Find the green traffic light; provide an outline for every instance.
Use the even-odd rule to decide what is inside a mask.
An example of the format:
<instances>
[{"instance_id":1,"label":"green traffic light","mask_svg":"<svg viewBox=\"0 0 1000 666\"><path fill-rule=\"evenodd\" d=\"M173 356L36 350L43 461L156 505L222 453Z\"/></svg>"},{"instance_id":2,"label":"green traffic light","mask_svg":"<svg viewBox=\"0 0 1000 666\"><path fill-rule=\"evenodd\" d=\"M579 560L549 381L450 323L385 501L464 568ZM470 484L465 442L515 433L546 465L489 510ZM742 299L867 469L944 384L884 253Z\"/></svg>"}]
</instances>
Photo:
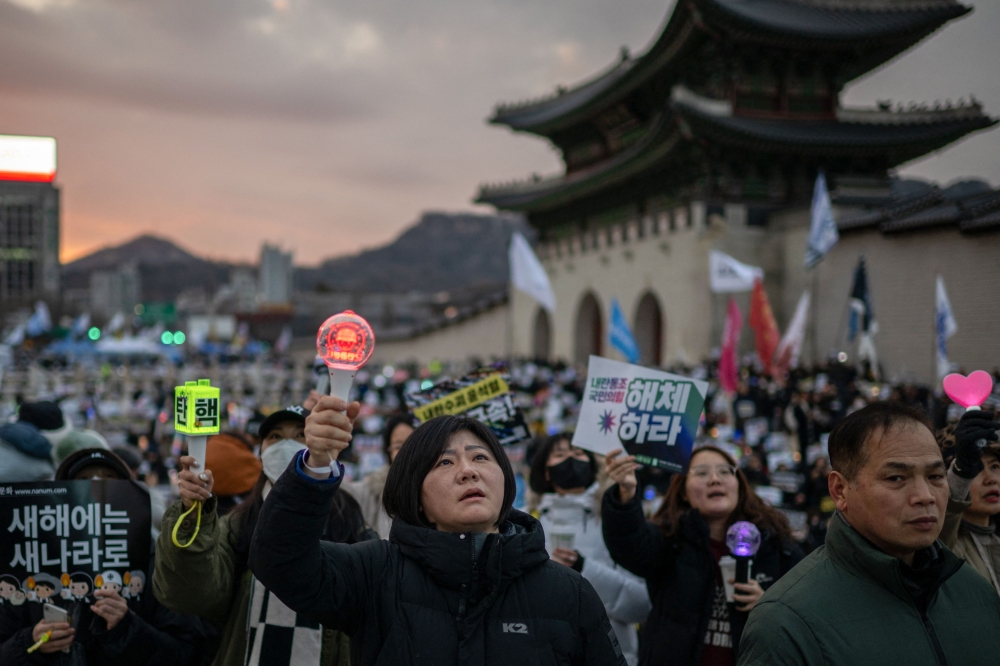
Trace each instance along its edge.
<instances>
[{"instance_id":1,"label":"green traffic light","mask_svg":"<svg viewBox=\"0 0 1000 666\"><path fill-rule=\"evenodd\" d=\"M173 343L173 334L169 331L164 331L161 336L161 342L166 345L169 345Z\"/></svg>"},{"instance_id":2,"label":"green traffic light","mask_svg":"<svg viewBox=\"0 0 1000 666\"><path fill-rule=\"evenodd\" d=\"M96 327L91 327L88 331L87 335L90 340L96 341L100 338L101 334L100 329Z\"/></svg>"},{"instance_id":3,"label":"green traffic light","mask_svg":"<svg viewBox=\"0 0 1000 666\"><path fill-rule=\"evenodd\" d=\"M180 331L178 331L173 334L173 343L177 345L185 344L186 338L184 333Z\"/></svg>"}]
</instances>

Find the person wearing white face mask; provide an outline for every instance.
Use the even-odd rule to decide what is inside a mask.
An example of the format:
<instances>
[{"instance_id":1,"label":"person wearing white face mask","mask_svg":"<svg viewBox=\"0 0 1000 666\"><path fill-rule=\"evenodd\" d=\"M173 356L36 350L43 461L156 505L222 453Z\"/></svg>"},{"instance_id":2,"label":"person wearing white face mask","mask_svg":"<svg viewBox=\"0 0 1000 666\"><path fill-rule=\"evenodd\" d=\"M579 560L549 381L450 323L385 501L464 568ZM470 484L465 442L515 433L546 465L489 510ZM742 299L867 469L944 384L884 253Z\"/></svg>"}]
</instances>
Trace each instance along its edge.
<instances>
[{"instance_id":1,"label":"person wearing white face mask","mask_svg":"<svg viewBox=\"0 0 1000 666\"><path fill-rule=\"evenodd\" d=\"M344 633L327 629L291 611L254 578L247 565L250 542L264 498L295 455L305 448L304 425L308 411L295 405L271 414L260 425L262 474L245 499L229 513L219 517L216 497L212 494L214 480L210 468L199 474L190 470L194 460L186 456L179 459L183 469L178 475L181 500L169 508L164 516L153 583L154 594L166 607L193 613L222 626L220 645L212 666L276 665L345 666L349 663L349 640ZM330 514L323 539L341 543L354 543L378 537L366 526L358 503L345 493ZM177 542L192 545L180 549L170 537L177 519L197 500L203 503L200 527L193 514L183 519L177 535ZM290 632L295 638L286 640Z\"/></svg>"}]
</instances>

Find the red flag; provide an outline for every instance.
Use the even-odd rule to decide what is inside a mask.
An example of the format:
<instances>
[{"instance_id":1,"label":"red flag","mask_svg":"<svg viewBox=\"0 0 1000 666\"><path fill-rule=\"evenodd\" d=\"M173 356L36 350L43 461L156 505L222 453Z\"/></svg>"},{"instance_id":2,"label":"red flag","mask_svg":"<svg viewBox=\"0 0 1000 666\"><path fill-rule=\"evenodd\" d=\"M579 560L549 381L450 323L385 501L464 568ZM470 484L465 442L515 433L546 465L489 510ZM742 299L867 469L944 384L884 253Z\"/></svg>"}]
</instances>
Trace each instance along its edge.
<instances>
[{"instance_id":1,"label":"red flag","mask_svg":"<svg viewBox=\"0 0 1000 666\"><path fill-rule=\"evenodd\" d=\"M729 394L737 390L739 377L738 344L743 321L740 309L734 298L730 298L723 334L721 356L719 362L719 378L722 389Z\"/></svg>"},{"instance_id":2,"label":"red flag","mask_svg":"<svg viewBox=\"0 0 1000 666\"><path fill-rule=\"evenodd\" d=\"M774 354L780 340L780 333L767 297L760 279L755 279L751 300L749 323L755 334L755 342L758 355L764 367L770 370Z\"/></svg>"}]
</instances>

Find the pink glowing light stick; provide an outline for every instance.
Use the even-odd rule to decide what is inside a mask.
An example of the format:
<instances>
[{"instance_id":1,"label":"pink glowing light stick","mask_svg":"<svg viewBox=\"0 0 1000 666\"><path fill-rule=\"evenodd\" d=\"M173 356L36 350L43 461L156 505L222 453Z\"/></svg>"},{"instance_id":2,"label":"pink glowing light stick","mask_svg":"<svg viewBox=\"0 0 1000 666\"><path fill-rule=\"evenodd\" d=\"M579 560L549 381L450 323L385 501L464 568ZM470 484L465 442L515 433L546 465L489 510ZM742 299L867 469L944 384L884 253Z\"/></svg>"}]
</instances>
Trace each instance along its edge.
<instances>
[{"instance_id":1,"label":"pink glowing light stick","mask_svg":"<svg viewBox=\"0 0 1000 666\"><path fill-rule=\"evenodd\" d=\"M328 367L330 380L330 395L347 400L356 372L369 360L374 349L375 336L367 321L352 311L348 310L327 319L319 330L317 338L317 352Z\"/></svg>"},{"instance_id":2,"label":"pink glowing light stick","mask_svg":"<svg viewBox=\"0 0 1000 666\"><path fill-rule=\"evenodd\" d=\"M943 381L943 387L946 394L956 403L966 408L966 411L975 411L980 410L983 403L991 395L993 388L993 380L990 374L982 370L978 370L973 372L967 377L957 373L947 375Z\"/></svg>"}]
</instances>

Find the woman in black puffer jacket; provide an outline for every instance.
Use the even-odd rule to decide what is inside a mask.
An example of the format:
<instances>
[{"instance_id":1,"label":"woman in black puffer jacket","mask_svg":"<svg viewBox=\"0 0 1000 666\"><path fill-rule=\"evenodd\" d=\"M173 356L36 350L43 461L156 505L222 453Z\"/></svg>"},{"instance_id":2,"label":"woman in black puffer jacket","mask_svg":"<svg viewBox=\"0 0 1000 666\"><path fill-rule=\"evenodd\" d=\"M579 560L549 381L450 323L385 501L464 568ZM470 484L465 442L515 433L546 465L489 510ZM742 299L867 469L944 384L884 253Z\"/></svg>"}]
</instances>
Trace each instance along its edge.
<instances>
[{"instance_id":1,"label":"woman in black puffer jacket","mask_svg":"<svg viewBox=\"0 0 1000 666\"><path fill-rule=\"evenodd\" d=\"M410 436L390 468L382 501L393 522L389 540L350 545L320 542L319 535L343 472L335 457L346 447L359 405L324 396L306 422L307 451L294 459L264 503L251 545L250 566L257 578L290 608L351 635L353 665L432 663L436 666L522 664L598 666L626 666L602 602L590 584L575 571L549 560L538 521L511 508L515 492L513 471L495 435L476 420L444 415L422 425Z\"/></svg>"},{"instance_id":2,"label":"woman in black puffer jacket","mask_svg":"<svg viewBox=\"0 0 1000 666\"><path fill-rule=\"evenodd\" d=\"M617 483L604 494L602 509L603 536L612 558L621 566L646 580L653 608L640 634L639 666L722 666L735 664L741 635L748 615L766 589L802 559L803 553L791 539L789 527L784 515L763 503L753 492L733 459L725 451L709 446L694 451L686 474L675 474L659 511L650 522L645 519L636 490L634 458L613 452L607 456L608 472ZM762 544L753 559L748 584L735 584L734 603L727 603L718 559L729 552L724 541L728 527L739 520L754 523L762 534Z\"/></svg>"}]
</instances>

